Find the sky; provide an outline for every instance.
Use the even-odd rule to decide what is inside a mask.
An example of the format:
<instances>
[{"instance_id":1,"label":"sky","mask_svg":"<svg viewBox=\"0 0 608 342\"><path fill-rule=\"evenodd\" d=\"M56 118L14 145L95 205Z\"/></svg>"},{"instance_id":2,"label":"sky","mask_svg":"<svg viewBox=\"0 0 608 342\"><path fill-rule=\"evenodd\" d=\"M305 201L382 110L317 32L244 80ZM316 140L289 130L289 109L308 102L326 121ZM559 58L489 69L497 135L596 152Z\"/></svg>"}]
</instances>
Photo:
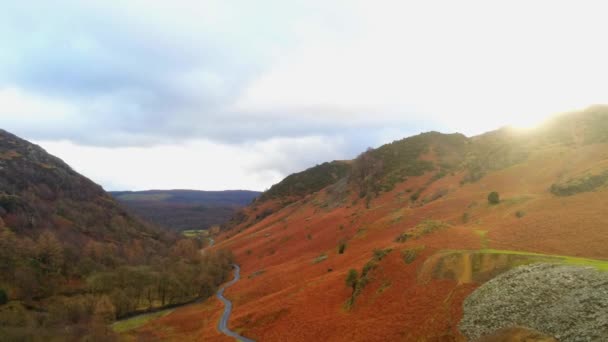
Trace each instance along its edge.
<instances>
[{"instance_id":1,"label":"sky","mask_svg":"<svg viewBox=\"0 0 608 342\"><path fill-rule=\"evenodd\" d=\"M537 124L549 115L607 103L608 56L606 6L602 1L491 1L275 0L233 0L17 1L0 0L0 127L35 142L108 190L178 189L220 190L225 189L263 190L290 174L329 160L350 159L366 149L425 131L460 132L470 136L508 125L525 127Z\"/></svg>"}]
</instances>

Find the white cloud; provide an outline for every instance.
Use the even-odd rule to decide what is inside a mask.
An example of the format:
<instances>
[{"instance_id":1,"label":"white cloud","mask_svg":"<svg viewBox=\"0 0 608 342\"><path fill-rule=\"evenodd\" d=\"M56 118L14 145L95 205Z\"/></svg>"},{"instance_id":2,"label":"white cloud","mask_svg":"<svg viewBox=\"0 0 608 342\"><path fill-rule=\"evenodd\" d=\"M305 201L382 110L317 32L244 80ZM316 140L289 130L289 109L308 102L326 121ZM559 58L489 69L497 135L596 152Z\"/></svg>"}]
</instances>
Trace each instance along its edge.
<instances>
[{"instance_id":1,"label":"white cloud","mask_svg":"<svg viewBox=\"0 0 608 342\"><path fill-rule=\"evenodd\" d=\"M478 133L506 124L525 125L535 123L550 114L608 102L608 96L602 84L608 75L605 61L608 57L608 46L603 43L607 25L602 18L606 6L603 2L515 1L501 3L482 1L359 1L359 16L361 27L353 39L336 40L322 33L303 43L249 87L237 104L240 110L254 109L261 111L279 107L286 111L309 107L325 108L326 116L342 120L341 113L347 113L349 121L371 122L398 120L404 123L423 116L435 121L442 127L467 133Z\"/></svg>"},{"instance_id":2,"label":"white cloud","mask_svg":"<svg viewBox=\"0 0 608 342\"><path fill-rule=\"evenodd\" d=\"M114 148L87 146L82 146L66 141L36 141L49 152L61 158L77 171L102 184L109 190L182 189L203 189L207 190L244 189L262 190L279 181L287 174L330 159L334 155L344 153L338 150L343 147L340 141L326 139L318 137L275 139L240 145L225 145L203 140L191 141L187 143L148 147L124 147Z\"/></svg>"},{"instance_id":3,"label":"white cloud","mask_svg":"<svg viewBox=\"0 0 608 342\"><path fill-rule=\"evenodd\" d=\"M68 122L76 118L76 111L74 107L67 103L62 102L49 98L29 94L18 88L12 87L0 88L0 99L1 117L4 123L16 123L20 125L31 125L64 122Z\"/></svg>"}]
</instances>

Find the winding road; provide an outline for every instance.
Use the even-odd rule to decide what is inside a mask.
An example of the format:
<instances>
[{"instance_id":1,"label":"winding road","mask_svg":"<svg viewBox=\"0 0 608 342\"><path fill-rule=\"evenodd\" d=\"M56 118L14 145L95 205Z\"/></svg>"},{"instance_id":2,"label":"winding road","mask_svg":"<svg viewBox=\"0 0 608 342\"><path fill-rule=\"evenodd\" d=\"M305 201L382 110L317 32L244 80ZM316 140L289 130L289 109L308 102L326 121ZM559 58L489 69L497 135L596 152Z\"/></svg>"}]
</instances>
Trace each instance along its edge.
<instances>
[{"instance_id":1,"label":"winding road","mask_svg":"<svg viewBox=\"0 0 608 342\"><path fill-rule=\"evenodd\" d=\"M244 337L231 330L227 326L228 322L232 309L232 302L224 297L224 290L233 285L240 280L240 268L237 264L233 264L234 270L234 279L221 287L217 293L217 297L223 302L224 306L224 311L218 324L218 328L222 333L226 335L234 338L242 342L255 342L254 340Z\"/></svg>"}]
</instances>

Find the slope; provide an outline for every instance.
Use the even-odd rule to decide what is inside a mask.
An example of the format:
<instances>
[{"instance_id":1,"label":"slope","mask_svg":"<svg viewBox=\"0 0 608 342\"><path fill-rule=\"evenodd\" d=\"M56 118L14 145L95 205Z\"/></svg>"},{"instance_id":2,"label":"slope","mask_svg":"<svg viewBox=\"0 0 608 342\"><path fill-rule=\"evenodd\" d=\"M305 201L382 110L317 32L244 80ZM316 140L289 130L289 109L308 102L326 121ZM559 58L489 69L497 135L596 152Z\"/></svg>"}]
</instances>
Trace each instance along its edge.
<instances>
[{"instance_id":1,"label":"slope","mask_svg":"<svg viewBox=\"0 0 608 342\"><path fill-rule=\"evenodd\" d=\"M41 148L0 129L0 341L75 340L114 340L115 336L107 328L107 324L117 318L210 296L230 273L231 255L223 251L201 255L194 240L177 240L176 236L143 222L131 215L99 186L76 172L61 160L47 153Z\"/></svg>"},{"instance_id":2,"label":"slope","mask_svg":"<svg viewBox=\"0 0 608 342\"><path fill-rule=\"evenodd\" d=\"M366 152L350 163L351 169L345 176L319 190L311 188L297 199L264 196L245 210L234 227L217 238L216 248L224 247L232 250L242 269L242 280L225 293L233 299L234 309L230 328L249 338L266 341L305 341L310 339L329 341L460 341L465 339L458 329L464 299L483 282L515 266L539 261L588 265L604 269L607 264L608 217L605 213L608 197L608 107L596 106L582 112L563 114L532 130L502 129L474 137L428 133L398 141ZM198 326L197 335L213 340L222 340L212 325ZM207 306L199 315L211 320L219 316L218 310ZM488 203L488 194L495 191L501 196L498 204ZM177 329L168 337L177 340L188 337ZM178 321L183 313L177 309L166 321ZM154 325L161 330L164 323L161 319ZM149 325L146 332L154 334L156 330Z\"/></svg>"}]
</instances>

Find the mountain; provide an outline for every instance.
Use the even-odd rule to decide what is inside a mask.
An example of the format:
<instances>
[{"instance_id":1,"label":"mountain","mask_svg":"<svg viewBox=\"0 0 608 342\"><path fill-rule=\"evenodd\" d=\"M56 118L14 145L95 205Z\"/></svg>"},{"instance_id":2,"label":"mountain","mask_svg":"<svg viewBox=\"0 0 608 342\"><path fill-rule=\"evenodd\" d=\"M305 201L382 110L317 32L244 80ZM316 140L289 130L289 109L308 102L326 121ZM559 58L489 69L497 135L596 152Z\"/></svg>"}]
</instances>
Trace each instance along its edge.
<instances>
[{"instance_id":1,"label":"mountain","mask_svg":"<svg viewBox=\"0 0 608 342\"><path fill-rule=\"evenodd\" d=\"M137 239L157 241L162 237L159 231L130 215L98 185L76 172L61 160L47 153L41 148L0 129L0 225L10 227L15 233L30 236L45 230L53 230L61 239L74 245L79 245L94 240L118 243L129 242Z\"/></svg>"},{"instance_id":2,"label":"mountain","mask_svg":"<svg viewBox=\"0 0 608 342\"><path fill-rule=\"evenodd\" d=\"M258 196L260 192L240 190L214 191L179 190L150 190L148 191L121 191L109 192L112 196L139 216L153 223L177 231L196 229L206 229L226 222L241 208L249 204Z\"/></svg>"},{"instance_id":3,"label":"mountain","mask_svg":"<svg viewBox=\"0 0 608 342\"><path fill-rule=\"evenodd\" d=\"M114 341L117 337L107 327L114 319L206 298L229 276L231 265L230 252L220 251L201 254L196 240L184 239L142 221L128 212L98 185L76 172L64 162L46 152L42 148L0 129L0 341L78 341Z\"/></svg>"},{"instance_id":4,"label":"mountain","mask_svg":"<svg viewBox=\"0 0 608 342\"><path fill-rule=\"evenodd\" d=\"M348 340L353 341L465 341L476 337L477 332L509 327L509 320L477 319L474 315L481 307L491 313L491 302L464 306L465 300L490 280L515 282L537 276L521 277L509 271L517 266L541 262L578 268L585 266L594 271L608 269L608 110L608 106L595 106L583 111L558 115L535 129L503 128L474 137L430 132L407 138L364 152L354 160L321 165L288 177L265 193L231 220L229 229L216 238L216 246L231 249L241 267L242 278L226 295L234 299L230 327L244 336L260 341ZM138 330L142 334L176 340L195 334L201 338L220 339L213 324L191 326L187 332L176 323L194 317L204 320L219 317L219 308L209 304L175 312ZM555 316L549 307L526 306L517 323L526 327L498 331L494 336L505 338L542 333L551 336L572 336L579 322L596 322L594 317L579 319L578 315L593 315L593 310L558 314L563 326L553 331L550 324L536 325L540 318ZM521 284L532 293L544 290L531 284ZM460 330L462 317L467 317L466 329ZM584 288L593 288L597 283L579 284ZM500 284L493 283L492 289L504 289ZM608 329L604 322L595 332ZM502 304L516 298L499 298ZM484 292L474 298L489 298Z\"/></svg>"}]
</instances>

